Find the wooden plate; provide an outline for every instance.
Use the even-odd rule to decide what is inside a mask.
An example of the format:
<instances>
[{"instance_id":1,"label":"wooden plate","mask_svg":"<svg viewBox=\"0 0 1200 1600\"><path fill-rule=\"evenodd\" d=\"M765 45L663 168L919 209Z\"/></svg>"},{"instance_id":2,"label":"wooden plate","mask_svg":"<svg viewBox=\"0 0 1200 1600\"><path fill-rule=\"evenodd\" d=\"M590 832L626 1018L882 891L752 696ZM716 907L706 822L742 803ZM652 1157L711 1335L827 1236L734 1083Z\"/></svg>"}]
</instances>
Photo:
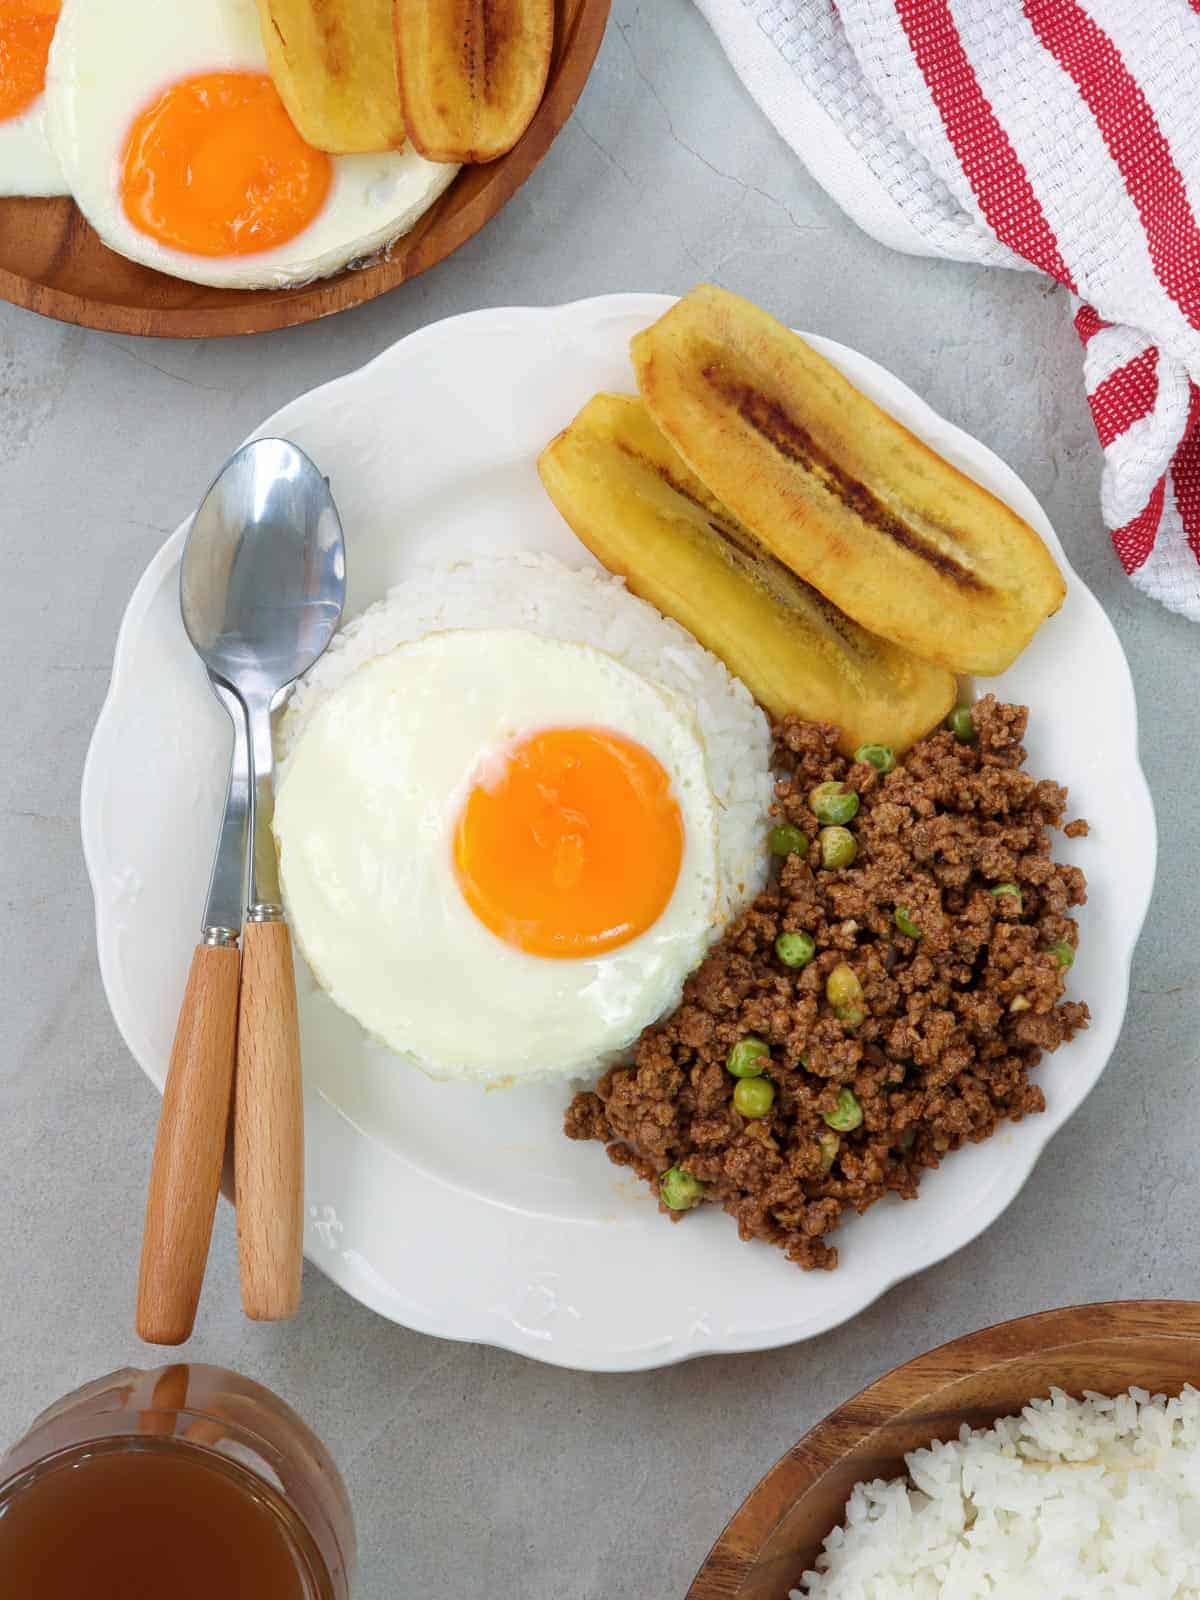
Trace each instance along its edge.
<instances>
[{"instance_id":1,"label":"wooden plate","mask_svg":"<svg viewBox=\"0 0 1200 1600\"><path fill-rule=\"evenodd\" d=\"M1200 1386L1200 1302L1123 1302L1048 1312L998 1326L957 1341L894 1370L821 1422L765 1476L730 1522L690 1588L687 1600L783 1600L812 1565L826 1535L842 1518L843 1509L857 1481L902 1475L904 1453L932 1441L955 1438L962 1423L983 1427L1057 1386L1077 1396L1086 1389L1113 1395L1135 1385L1156 1392L1177 1393L1187 1381Z\"/></svg>"},{"instance_id":2,"label":"wooden plate","mask_svg":"<svg viewBox=\"0 0 1200 1600\"><path fill-rule=\"evenodd\" d=\"M517 146L497 162L466 168L412 230L372 264L308 286L276 290L229 290L189 284L135 264L105 248L69 199L0 199L0 297L43 315L111 332L181 338L257 333L302 324L366 302L443 260L487 223L535 169L571 113L591 69L605 29L611 0L557 0L556 40L547 89L535 118Z\"/></svg>"}]
</instances>

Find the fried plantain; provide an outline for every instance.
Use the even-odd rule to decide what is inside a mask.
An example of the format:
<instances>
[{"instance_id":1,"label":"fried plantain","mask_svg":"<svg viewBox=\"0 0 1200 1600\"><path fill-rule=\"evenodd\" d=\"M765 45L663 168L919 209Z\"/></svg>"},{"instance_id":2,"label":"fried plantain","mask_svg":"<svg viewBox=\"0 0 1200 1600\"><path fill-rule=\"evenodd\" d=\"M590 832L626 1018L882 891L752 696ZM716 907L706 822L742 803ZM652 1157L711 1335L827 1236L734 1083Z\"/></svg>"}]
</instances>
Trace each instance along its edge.
<instances>
[{"instance_id":1,"label":"fried plantain","mask_svg":"<svg viewBox=\"0 0 1200 1600\"><path fill-rule=\"evenodd\" d=\"M542 99L550 66L554 29L554 0L394 0L394 19L400 91L408 133L415 147L431 161L480 163L494 160L512 148L527 128Z\"/></svg>"},{"instance_id":2,"label":"fried plantain","mask_svg":"<svg viewBox=\"0 0 1200 1600\"><path fill-rule=\"evenodd\" d=\"M638 383L652 417L700 478L783 562L864 627L954 671L994 674L1004 670L1063 601L1066 587L1052 557L1035 531L1003 503L944 460L856 388L807 343L754 305L724 290L702 285L631 342Z\"/></svg>"},{"instance_id":3,"label":"fried plantain","mask_svg":"<svg viewBox=\"0 0 1200 1600\"><path fill-rule=\"evenodd\" d=\"M337 155L402 148L406 137L397 78L391 0L258 0L259 21L271 75L297 131L314 147Z\"/></svg>"},{"instance_id":4,"label":"fried plantain","mask_svg":"<svg viewBox=\"0 0 1200 1600\"><path fill-rule=\"evenodd\" d=\"M652 422L643 402L632 396L602 394L595 397L540 455L539 470L544 486L573 531L607 568L625 577L630 589L682 624L727 664L775 719L791 712L841 725L844 751L875 741L902 751L933 727L955 702L954 676L866 632L780 563L699 481Z\"/></svg>"}]
</instances>

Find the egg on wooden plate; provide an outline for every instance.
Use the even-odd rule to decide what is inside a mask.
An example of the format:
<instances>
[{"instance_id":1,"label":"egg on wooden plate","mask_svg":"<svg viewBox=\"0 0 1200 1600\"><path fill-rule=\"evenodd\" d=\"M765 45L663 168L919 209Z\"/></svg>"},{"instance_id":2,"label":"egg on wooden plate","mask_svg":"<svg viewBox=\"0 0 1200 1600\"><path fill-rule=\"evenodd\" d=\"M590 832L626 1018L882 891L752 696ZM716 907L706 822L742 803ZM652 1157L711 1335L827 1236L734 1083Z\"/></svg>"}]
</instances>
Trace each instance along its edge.
<instances>
[{"instance_id":1,"label":"egg on wooden plate","mask_svg":"<svg viewBox=\"0 0 1200 1600\"><path fill-rule=\"evenodd\" d=\"M285 902L299 944L320 983L367 1031L435 1076L508 1080L595 1068L676 1001L684 978L704 956L724 910L718 812L696 716L686 703L602 650L513 628L440 631L397 646L357 667L311 714L287 761L274 816Z\"/></svg>"},{"instance_id":2,"label":"egg on wooden plate","mask_svg":"<svg viewBox=\"0 0 1200 1600\"><path fill-rule=\"evenodd\" d=\"M109 247L148 267L203 284L245 288L294 285L320 278L378 250L405 233L453 179L456 167L428 162L413 150L333 157L314 149L297 133L268 74L254 0L65 0L51 47L44 95L47 132L67 186L88 222Z\"/></svg>"},{"instance_id":3,"label":"egg on wooden plate","mask_svg":"<svg viewBox=\"0 0 1200 1600\"><path fill-rule=\"evenodd\" d=\"M44 85L47 61L60 7L59 0L0 0L0 196L56 196L69 192L51 149L44 128Z\"/></svg>"}]
</instances>

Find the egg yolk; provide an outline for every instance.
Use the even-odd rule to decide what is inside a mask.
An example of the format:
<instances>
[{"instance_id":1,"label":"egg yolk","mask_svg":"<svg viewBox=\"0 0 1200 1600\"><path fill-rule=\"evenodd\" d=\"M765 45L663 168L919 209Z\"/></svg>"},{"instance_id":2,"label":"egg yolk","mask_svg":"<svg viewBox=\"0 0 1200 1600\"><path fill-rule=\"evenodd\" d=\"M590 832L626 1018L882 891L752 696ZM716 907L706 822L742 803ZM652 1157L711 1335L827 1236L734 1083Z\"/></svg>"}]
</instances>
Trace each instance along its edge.
<instances>
[{"instance_id":1,"label":"egg yolk","mask_svg":"<svg viewBox=\"0 0 1200 1600\"><path fill-rule=\"evenodd\" d=\"M333 173L330 158L307 144L293 125L268 74L212 71L174 82L136 118L128 136L123 154L121 190L125 214L134 225L166 246L201 256L239 256L269 250L290 241L312 222L325 201Z\"/></svg>"},{"instance_id":2,"label":"egg yolk","mask_svg":"<svg viewBox=\"0 0 1200 1600\"><path fill-rule=\"evenodd\" d=\"M544 957L577 958L597 955L629 942L652 926L671 900L685 847L683 824L667 771L647 749L617 734L590 728L559 728L532 734L509 747L471 789L457 825L453 851L459 882L473 912L493 933L525 952Z\"/></svg>"},{"instance_id":3,"label":"egg yolk","mask_svg":"<svg viewBox=\"0 0 1200 1600\"><path fill-rule=\"evenodd\" d=\"M0 121L8 120L24 111L43 92L47 59L62 0L0 0Z\"/></svg>"}]
</instances>

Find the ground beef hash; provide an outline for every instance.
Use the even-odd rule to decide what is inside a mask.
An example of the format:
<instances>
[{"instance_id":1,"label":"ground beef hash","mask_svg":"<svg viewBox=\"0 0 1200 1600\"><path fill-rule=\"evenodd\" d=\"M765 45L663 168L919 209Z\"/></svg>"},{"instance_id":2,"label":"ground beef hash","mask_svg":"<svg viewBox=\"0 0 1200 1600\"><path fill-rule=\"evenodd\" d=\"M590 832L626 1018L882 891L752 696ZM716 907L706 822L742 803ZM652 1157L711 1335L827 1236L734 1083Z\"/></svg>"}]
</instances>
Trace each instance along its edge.
<instances>
[{"instance_id":1,"label":"ground beef hash","mask_svg":"<svg viewBox=\"0 0 1200 1600\"><path fill-rule=\"evenodd\" d=\"M655 1188L667 1168L683 1167L737 1220L742 1238L768 1240L804 1268L833 1268L838 1254L824 1239L849 1207L861 1212L890 1191L913 1199L922 1173L968 1141L983 1142L1005 1120L1044 1110L1043 1091L1029 1079L1041 1056L1087 1025L1087 1006L1062 999L1068 969L1055 945L1077 945L1077 927L1068 912L1086 900L1083 873L1051 859L1049 829L1062 827L1067 791L1022 771L1027 710L987 698L973 707L975 739L963 743L945 729L926 737L886 776L836 753L836 728L789 718L776 731L777 819L797 825L813 843L807 855L793 854L690 978L678 1009L642 1034L633 1064L608 1070L594 1091L577 1094L565 1116L569 1138L603 1140L614 1163L632 1168ZM862 797L852 824L859 855L849 868L823 870L815 841L819 824L806 803L812 787L827 780L845 781ZM747 1121L732 1106L736 1080L724 1065L733 1044L750 1034L768 1042L775 1101L768 1117ZM850 964L865 990L864 1019L857 1027L838 1021L824 993L828 973L842 962ZM862 1126L841 1135L831 1168L827 1122L846 1086L862 1106ZM774 951L777 936L784 931L806 931L816 943L816 956L801 970L786 968ZM908 938L895 924L895 908L904 907L922 935ZM988 892L1003 882L1017 884L1021 898Z\"/></svg>"}]
</instances>

